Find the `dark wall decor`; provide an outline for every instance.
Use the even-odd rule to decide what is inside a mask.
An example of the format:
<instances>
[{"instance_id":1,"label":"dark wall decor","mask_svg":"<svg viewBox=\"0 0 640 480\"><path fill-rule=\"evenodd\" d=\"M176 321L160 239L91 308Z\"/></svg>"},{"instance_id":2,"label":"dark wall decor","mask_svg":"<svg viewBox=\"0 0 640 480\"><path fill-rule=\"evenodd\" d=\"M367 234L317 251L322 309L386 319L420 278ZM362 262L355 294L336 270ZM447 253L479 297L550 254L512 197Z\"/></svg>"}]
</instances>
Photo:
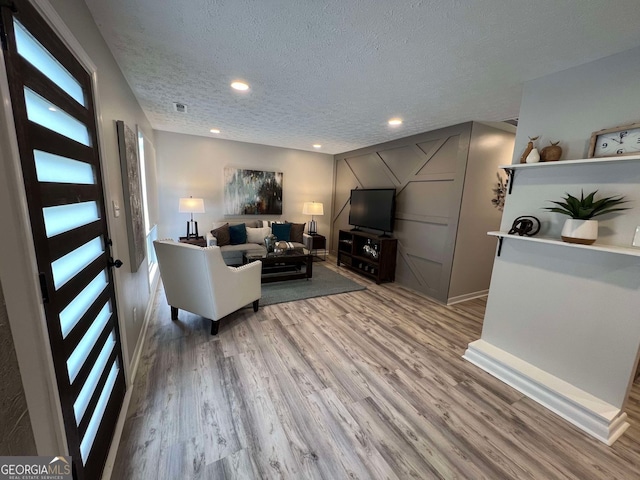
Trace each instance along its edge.
<instances>
[{"instance_id":1,"label":"dark wall decor","mask_svg":"<svg viewBox=\"0 0 640 480\"><path fill-rule=\"evenodd\" d=\"M145 257L145 234L142 197L142 191L136 134L122 121L116 121L122 179L129 245L131 272L136 272Z\"/></svg>"},{"instance_id":2,"label":"dark wall decor","mask_svg":"<svg viewBox=\"0 0 640 480\"><path fill-rule=\"evenodd\" d=\"M282 208L283 172L277 172L241 169L230 167L224 167L224 215L282 215Z\"/></svg>"},{"instance_id":3,"label":"dark wall decor","mask_svg":"<svg viewBox=\"0 0 640 480\"><path fill-rule=\"evenodd\" d=\"M533 216L519 216L513 221L512 226L508 233L510 234L522 236L533 236L537 234L540 230L541 225L539 219Z\"/></svg>"},{"instance_id":4,"label":"dark wall decor","mask_svg":"<svg viewBox=\"0 0 640 480\"><path fill-rule=\"evenodd\" d=\"M496 172L497 181L493 189L494 196L491 200L492 205L496 208L501 212L504 210L505 199L507 194L508 184L509 179L507 177L506 180L500 172Z\"/></svg>"}]
</instances>

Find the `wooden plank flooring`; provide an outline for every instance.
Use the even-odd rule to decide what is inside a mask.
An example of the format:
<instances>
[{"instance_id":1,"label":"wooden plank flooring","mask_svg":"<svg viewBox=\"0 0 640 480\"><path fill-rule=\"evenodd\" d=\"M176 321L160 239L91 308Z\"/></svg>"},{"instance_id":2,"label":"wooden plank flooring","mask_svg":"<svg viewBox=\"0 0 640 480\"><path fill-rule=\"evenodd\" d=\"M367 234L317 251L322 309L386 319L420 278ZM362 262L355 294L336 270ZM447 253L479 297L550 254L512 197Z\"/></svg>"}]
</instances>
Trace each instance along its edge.
<instances>
[{"instance_id":1,"label":"wooden plank flooring","mask_svg":"<svg viewBox=\"0 0 640 480\"><path fill-rule=\"evenodd\" d=\"M393 283L380 286L340 268L342 273L367 286L367 290L264 307L256 313L249 307L224 319L217 337L210 336L208 320L180 311L180 321L172 322L163 292L159 293L135 384L112 479L409 479L640 479L640 385L634 384L627 406L631 427L612 448L592 439L557 416L461 358L468 343L480 337L485 301L474 300L450 307L439 305ZM331 259L325 265L337 270Z\"/></svg>"}]
</instances>

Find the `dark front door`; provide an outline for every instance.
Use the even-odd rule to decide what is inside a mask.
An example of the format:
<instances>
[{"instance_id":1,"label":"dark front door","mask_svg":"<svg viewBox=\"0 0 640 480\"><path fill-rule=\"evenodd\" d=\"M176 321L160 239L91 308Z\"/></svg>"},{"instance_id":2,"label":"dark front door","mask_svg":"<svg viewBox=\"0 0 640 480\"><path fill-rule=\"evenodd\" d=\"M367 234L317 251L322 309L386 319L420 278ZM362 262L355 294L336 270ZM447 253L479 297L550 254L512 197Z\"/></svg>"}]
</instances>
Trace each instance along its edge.
<instances>
[{"instance_id":1,"label":"dark front door","mask_svg":"<svg viewBox=\"0 0 640 480\"><path fill-rule=\"evenodd\" d=\"M26 0L0 1L2 13L2 42L27 199L48 330L68 444L76 476L80 480L100 479L125 393L125 382L116 308L96 126L91 77L66 46Z\"/></svg>"}]
</instances>

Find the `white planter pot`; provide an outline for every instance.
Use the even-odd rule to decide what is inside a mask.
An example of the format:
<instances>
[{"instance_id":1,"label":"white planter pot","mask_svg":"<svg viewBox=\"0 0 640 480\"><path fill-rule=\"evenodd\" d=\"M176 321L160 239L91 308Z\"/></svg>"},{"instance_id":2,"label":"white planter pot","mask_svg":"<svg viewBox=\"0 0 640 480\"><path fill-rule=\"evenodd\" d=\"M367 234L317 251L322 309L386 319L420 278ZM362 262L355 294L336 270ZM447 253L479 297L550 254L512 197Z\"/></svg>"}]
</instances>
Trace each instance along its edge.
<instances>
[{"instance_id":1,"label":"white planter pot","mask_svg":"<svg viewBox=\"0 0 640 480\"><path fill-rule=\"evenodd\" d=\"M562 240L569 243L585 244L588 245L592 244L597 240L598 234L598 220L587 220L567 219L564 224L561 234Z\"/></svg>"}]
</instances>

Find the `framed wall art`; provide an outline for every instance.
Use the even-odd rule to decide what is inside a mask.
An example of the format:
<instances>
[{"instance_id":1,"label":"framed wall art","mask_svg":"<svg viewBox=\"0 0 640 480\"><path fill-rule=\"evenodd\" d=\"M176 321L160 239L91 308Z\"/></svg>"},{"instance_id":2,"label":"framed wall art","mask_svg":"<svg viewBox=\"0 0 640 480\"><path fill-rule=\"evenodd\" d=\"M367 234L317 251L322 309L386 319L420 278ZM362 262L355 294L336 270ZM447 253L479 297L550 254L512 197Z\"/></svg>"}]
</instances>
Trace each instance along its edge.
<instances>
[{"instance_id":1,"label":"framed wall art","mask_svg":"<svg viewBox=\"0 0 640 480\"><path fill-rule=\"evenodd\" d=\"M145 234L141 179L137 143L137 134L122 121L116 121L117 134L121 169L127 229L128 234L131 272L136 272L145 257Z\"/></svg>"},{"instance_id":2,"label":"framed wall art","mask_svg":"<svg viewBox=\"0 0 640 480\"><path fill-rule=\"evenodd\" d=\"M282 215L283 172L279 172L243 169L230 167L224 167L224 215Z\"/></svg>"}]
</instances>

